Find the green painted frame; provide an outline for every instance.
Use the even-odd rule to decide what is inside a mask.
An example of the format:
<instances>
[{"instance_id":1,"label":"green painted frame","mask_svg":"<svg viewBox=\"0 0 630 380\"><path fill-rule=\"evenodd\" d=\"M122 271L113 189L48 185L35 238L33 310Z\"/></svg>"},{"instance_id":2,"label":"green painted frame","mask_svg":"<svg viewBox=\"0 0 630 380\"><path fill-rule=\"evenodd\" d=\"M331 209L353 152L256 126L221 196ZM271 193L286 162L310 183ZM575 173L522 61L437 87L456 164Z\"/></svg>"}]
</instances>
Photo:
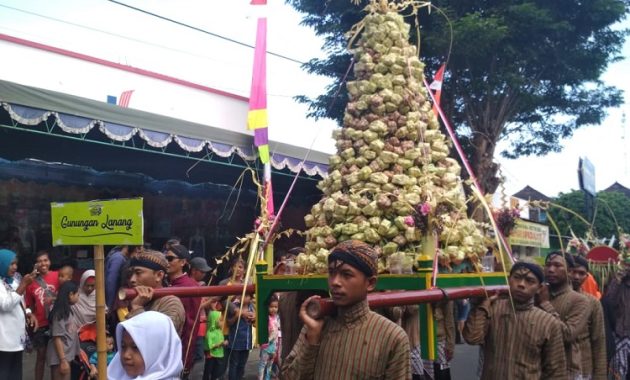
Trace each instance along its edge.
<instances>
[{"instance_id":1,"label":"green painted frame","mask_svg":"<svg viewBox=\"0 0 630 380\"><path fill-rule=\"evenodd\" d=\"M268 313L266 305L269 298L274 292L283 291L312 290L328 291L327 275L267 275L267 262L261 261L256 264L256 285L257 341L262 344L268 341ZM450 274L440 274L437 279L437 286L443 288L467 286L480 286L505 285L507 280L507 274L503 272L496 272L492 273ZM391 290L422 290L431 288L432 273L425 271L407 275L397 275L389 274L379 275L376 287L378 291ZM435 360L437 350L436 335L432 315L432 309L430 304L420 304L420 317L421 347L428 347L422 350L423 359ZM426 263L421 267L426 268Z\"/></svg>"}]
</instances>

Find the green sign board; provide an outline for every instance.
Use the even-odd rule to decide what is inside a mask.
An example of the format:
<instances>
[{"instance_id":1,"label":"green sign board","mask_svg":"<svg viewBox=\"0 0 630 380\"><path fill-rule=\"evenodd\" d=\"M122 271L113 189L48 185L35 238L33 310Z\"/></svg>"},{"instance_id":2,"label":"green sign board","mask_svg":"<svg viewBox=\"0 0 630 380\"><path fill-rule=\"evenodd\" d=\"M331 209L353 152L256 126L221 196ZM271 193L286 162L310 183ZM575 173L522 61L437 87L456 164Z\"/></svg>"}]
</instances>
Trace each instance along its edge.
<instances>
[{"instance_id":1,"label":"green sign board","mask_svg":"<svg viewBox=\"0 0 630 380\"><path fill-rule=\"evenodd\" d=\"M519 219L516 224L509 237L509 241L511 245L525 246L543 248L549 248L549 230L548 226L530 222Z\"/></svg>"},{"instance_id":2,"label":"green sign board","mask_svg":"<svg viewBox=\"0 0 630 380\"><path fill-rule=\"evenodd\" d=\"M83 202L61 203L51 203L51 222L53 246L66 245L122 245L131 244L138 245L143 244L143 198L106 200Z\"/></svg>"}]
</instances>

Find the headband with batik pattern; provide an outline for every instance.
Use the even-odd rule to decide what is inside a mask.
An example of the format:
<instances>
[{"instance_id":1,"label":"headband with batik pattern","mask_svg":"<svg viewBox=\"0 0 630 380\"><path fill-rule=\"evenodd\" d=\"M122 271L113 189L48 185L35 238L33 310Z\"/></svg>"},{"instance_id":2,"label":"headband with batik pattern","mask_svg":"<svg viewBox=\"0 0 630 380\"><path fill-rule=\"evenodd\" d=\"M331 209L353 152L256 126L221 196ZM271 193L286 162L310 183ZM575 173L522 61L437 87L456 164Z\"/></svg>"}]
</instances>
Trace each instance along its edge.
<instances>
[{"instance_id":1,"label":"headband with batik pattern","mask_svg":"<svg viewBox=\"0 0 630 380\"><path fill-rule=\"evenodd\" d=\"M359 270L369 277L376 275L378 271L377 255L374 249L364 242L356 240L350 240L340 243L334 247L328 257L328 262L340 261L352 266Z\"/></svg>"}]
</instances>

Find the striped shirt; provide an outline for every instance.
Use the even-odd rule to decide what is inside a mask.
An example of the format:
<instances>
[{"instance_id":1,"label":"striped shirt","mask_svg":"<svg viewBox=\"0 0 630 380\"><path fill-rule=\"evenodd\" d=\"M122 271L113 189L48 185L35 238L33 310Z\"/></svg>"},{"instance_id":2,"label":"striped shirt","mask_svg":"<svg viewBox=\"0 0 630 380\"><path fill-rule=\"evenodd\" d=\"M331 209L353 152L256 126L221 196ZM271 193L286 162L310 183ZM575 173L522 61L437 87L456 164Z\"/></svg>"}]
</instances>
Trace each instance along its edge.
<instances>
[{"instance_id":1,"label":"striped shirt","mask_svg":"<svg viewBox=\"0 0 630 380\"><path fill-rule=\"evenodd\" d=\"M586 314L588 318L587 324L588 328L581 333L578 339L581 357L582 375L586 376L590 375L593 380L605 380L607 375L606 342L605 338L603 310L599 301L596 297L586 293L582 293L588 296L588 311Z\"/></svg>"},{"instance_id":2,"label":"striped shirt","mask_svg":"<svg viewBox=\"0 0 630 380\"><path fill-rule=\"evenodd\" d=\"M535 307L532 299L528 304L522 305L514 304L514 309L509 299L502 298L490 303L489 299L484 300L481 304L472 310L465 324L463 332L463 337L469 344L482 346L484 358L481 379L488 380L524 380L537 379L552 380L556 379L567 380L564 349L560 324L550 315Z\"/></svg>"},{"instance_id":3,"label":"striped shirt","mask_svg":"<svg viewBox=\"0 0 630 380\"><path fill-rule=\"evenodd\" d=\"M551 299L550 302L542 302L539 307L544 310L561 322L567 365L567 371L570 379L576 378L582 374L580 348L578 342L578 337L585 332L588 333L587 326L588 315L587 311L589 309L587 296L574 291L568 284L560 290L550 292Z\"/></svg>"},{"instance_id":4,"label":"striped shirt","mask_svg":"<svg viewBox=\"0 0 630 380\"><path fill-rule=\"evenodd\" d=\"M401 327L382 316L369 310L367 301L365 300L347 308L338 309L338 315L327 319L322 330L320 344L310 345L306 339L306 327L304 327L293 349L282 365L282 378L290 380L304 379L327 380L411 379L409 352L409 340L405 332Z\"/></svg>"}]
</instances>

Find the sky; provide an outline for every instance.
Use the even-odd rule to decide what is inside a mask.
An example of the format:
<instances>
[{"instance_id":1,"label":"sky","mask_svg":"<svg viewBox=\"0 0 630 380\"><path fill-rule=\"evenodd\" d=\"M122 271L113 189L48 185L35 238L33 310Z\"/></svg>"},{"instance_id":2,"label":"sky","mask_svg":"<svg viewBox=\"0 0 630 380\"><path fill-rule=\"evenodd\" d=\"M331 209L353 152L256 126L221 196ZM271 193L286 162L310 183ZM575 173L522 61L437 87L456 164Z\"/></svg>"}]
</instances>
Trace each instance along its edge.
<instances>
[{"instance_id":1,"label":"sky","mask_svg":"<svg viewBox=\"0 0 630 380\"><path fill-rule=\"evenodd\" d=\"M251 48L145 14L106 0L0 0L0 33L6 34L153 71L245 96L249 94L253 54ZM504 159L497 154L495 158L501 165L506 181L502 191L509 195L528 185L551 197L578 188L577 166L579 158L586 156L595 166L597 190L602 190L617 181L630 188L630 64L630 59L626 58L611 65L601 79L626 91L623 107L610 110L602 125L580 128L572 137L562 141L563 151L540 157L524 157L514 160ZM335 151L331 133L336 124L331 121L306 119L306 106L298 104L292 98L296 95L318 96L331 83L328 79L305 73L298 63L326 55L321 49L322 41L312 30L300 25L301 15L285 4L283 0L269 0L266 12L268 19L267 51L290 58L289 60L268 54L267 69L268 103L271 139L331 153ZM127 0L122 2L248 45L254 45L256 21L260 9L249 5L249 0L212 1L196 0ZM626 42L621 54L630 58L630 42ZM630 28L630 21L625 20L618 28ZM499 142L498 151L509 147L506 142ZM625 111L629 120L624 125L621 118Z\"/></svg>"}]
</instances>

